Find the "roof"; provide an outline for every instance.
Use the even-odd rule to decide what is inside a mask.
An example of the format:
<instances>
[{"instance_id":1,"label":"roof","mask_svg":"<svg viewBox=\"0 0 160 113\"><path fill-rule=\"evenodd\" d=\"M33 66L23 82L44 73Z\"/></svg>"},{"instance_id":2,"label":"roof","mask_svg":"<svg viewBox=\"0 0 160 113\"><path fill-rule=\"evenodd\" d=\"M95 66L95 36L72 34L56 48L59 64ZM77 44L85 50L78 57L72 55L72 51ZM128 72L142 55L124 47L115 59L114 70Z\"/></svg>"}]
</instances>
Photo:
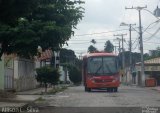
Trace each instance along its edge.
<instances>
[{"instance_id":1,"label":"roof","mask_svg":"<svg viewBox=\"0 0 160 113\"><path fill-rule=\"evenodd\" d=\"M155 58L148 60L145 61L146 64L151 64L149 63L156 64L160 64L160 57L156 58Z\"/></svg>"},{"instance_id":2,"label":"roof","mask_svg":"<svg viewBox=\"0 0 160 113\"><path fill-rule=\"evenodd\" d=\"M51 59L53 55L54 55L52 50L48 49L46 50L43 52L42 52L40 57L37 57L36 55L35 59L38 60L44 60Z\"/></svg>"},{"instance_id":3,"label":"roof","mask_svg":"<svg viewBox=\"0 0 160 113\"><path fill-rule=\"evenodd\" d=\"M101 56L117 56L117 55L113 53L101 52L98 52L94 53L90 53L84 56L84 57L88 57Z\"/></svg>"},{"instance_id":4,"label":"roof","mask_svg":"<svg viewBox=\"0 0 160 113\"><path fill-rule=\"evenodd\" d=\"M144 63L145 64L160 64L160 57L156 57L158 58L154 58L149 60L145 60ZM137 62L139 63L135 63L137 64L141 64L141 62Z\"/></svg>"}]
</instances>

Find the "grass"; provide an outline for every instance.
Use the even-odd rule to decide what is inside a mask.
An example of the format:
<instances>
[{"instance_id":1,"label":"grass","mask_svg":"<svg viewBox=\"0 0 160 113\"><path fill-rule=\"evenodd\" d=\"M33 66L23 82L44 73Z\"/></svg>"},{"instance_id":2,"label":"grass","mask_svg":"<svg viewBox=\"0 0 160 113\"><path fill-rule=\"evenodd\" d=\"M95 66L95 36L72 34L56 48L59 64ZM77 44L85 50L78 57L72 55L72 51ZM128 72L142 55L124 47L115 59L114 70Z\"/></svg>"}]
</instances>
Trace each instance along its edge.
<instances>
[{"instance_id":1,"label":"grass","mask_svg":"<svg viewBox=\"0 0 160 113\"><path fill-rule=\"evenodd\" d=\"M45 99L41 97L39 97L39 98L34 101L45 101Z\"/></svg>"},{"instance_id":2,"label":"grass","mask_svg":"<svg viewBox=\"0 0 160 113\"><path fill-rule=\"evenodd\" d=\"M58 92L61 92L67 89L67 87L65 86L59 86L61 87L56 87L51 90L48 91L47 94L54 94Z\"/></svg>"}]
</instances>

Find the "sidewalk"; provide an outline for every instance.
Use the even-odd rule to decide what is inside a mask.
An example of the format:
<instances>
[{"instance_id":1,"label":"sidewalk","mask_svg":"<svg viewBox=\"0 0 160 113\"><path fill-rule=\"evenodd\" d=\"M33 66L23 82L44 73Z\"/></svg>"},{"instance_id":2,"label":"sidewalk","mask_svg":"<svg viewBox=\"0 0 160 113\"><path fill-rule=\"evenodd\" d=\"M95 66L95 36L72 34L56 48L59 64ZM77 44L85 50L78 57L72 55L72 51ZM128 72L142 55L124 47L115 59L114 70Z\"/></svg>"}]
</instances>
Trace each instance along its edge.
<instances>
[{"instance_id":1,"label":"sidewalk","mask_svg":"<svg viewBox=\"0 0 160 113\"><path fill-rule=\"evenodd\" d=\"M25 91L17 92L17 95L40 95L44 93L45 92L45 88L38 88L34 89ZM47 92L48 91L52 89L54 88L47 88Z\"/></svg>"},{"instance_id":2,"label":"sidewalk","mask_svg":"<svg viewBox=\"0 0 160 113\"><path fill-rule=\"evenodd\" d=\"M10 108L23 108L34 102L36 100L41 97L42 92L44 92L44 88L36 88L38 89L28 90L29 91L16 92L16 96L15 97L5 98L0 98L0 111L1 113L2 109L7 107ZM48 91L52 89L53 88L48 88Z\"/></svg>"},{"instance_id":3,"label":"sidewalk","mask_svg":"<svg viewBox=\"0 0 160 113\"><path fill-rule=\"evenodd\" d=\"M157 87L146 87L152 90L155 90L160 92L160 86L155 86Z\"/></svg>"},{"instance_id":4,"label":"sidewalk","mask_svg":"<svg viewBox=\"0 0 160 113\"><path fill-rule=\"evenodd\" d=\"M160 86L152 87L142 87L135 84L129 85L121 84L121 87L125 87L129 86L133 88L139 87L140 88L144 88L157 91L160 92Z\"/></svg>"},{"instance_id":5,"label":"sidewalk","mask_svg":"<svg viewBox=\"0 0 160 113\"><path fill-rule=\"evenodd\" d=\"M44 88L36 88L38 89L34 89L26 91L16 92L16 96L15 97L5 98L1 98L0 96L0 112L2 112L2 110L6 108L6 109L11 108L17 109L21 109L25 108L30 105L34 104L35 100L40 99L38 98L42 97L42 93L43 95L45 90ZM49 87L48 89L47 87L47 92L48 92L53 89L53 87ZM69 85L65 85L63 86L68 86ZM60 85L62 86L64 85Z\"/></svg>"}]
</instances>

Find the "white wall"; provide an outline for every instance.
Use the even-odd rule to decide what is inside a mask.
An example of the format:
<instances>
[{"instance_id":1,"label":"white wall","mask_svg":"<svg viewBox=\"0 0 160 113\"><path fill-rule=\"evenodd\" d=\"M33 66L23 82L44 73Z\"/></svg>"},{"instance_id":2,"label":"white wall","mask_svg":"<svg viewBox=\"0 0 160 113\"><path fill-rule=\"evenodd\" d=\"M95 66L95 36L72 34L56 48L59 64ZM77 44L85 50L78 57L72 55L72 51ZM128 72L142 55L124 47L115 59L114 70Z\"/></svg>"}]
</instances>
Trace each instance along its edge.
<instances>
[{"instance_id":1,"label":"white wall","mask_svg":"<svg viewBox=\"0 0 160 113\"><path fill-rule=\"evenodd\" d=\"M65 79L65 73L63 69L63 66L59 66L60 75L60 79L59 77L60 81L63 81L64 83Z\"/></svg>"},{"instance_id":2,"label":"white wall","mask_svg":"<svg viewBox=\"0 0 160 113\"><path fill-rule=\"evenodd\" d=\"M14 86L17 91L20 91L32 89L36 88L38 84L35 77L35 72L36 66L34 62L35 61L24 59L19 59L21 58L17 59L13 62L15 63L14 66L15 66L14 69Z\"/></svg>"}]
</instances>

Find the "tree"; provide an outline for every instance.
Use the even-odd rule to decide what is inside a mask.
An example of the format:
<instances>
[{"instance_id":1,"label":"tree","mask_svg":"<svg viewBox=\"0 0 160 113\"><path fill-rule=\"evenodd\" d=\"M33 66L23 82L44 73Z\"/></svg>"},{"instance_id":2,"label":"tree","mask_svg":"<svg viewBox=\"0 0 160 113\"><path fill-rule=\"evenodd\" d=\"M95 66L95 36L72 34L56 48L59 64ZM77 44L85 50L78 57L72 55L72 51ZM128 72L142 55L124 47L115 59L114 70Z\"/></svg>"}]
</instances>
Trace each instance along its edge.
<instances>
[{"instance_id":1,"label":"tree","mask_svg":"<svg viewBox=\"0 0 160 113\"><path fill-rule=\"evenodd\" d=\"M96 49L98 48L96 48L92 45L91 44L88 48L88 52L92 53L98 50Z\"/></svg>"},{"instance_id":2,"label":"tree","mask_svg":"<svg viewBox=\"0 0 160 113\"><path fill-rule=\"evenodd\" d=\"M0 42L1 46L0 57L1 59L2 54L5 53L15 53L15 51L18 53L20 53L21 52L15 50L15 48L15 47L20 49L18 50L24 49L24 47L19 47L20 45L16 43L18 43L24 39L24 43L26 41L25 38L25 37L21 37L21 39L19 39L19 30L21 29L22 25L23 18L22 20L22 18L27 16L32 13L32 12L36 7L38 4L38 0L37 1L35 0L1 0L0 3L0 22ZM23 30L26 32L23 34L27 34L32 30L26 30L28 31ZM26 36L27 37L30 39L30 37ZM26 43L29 42L28 40ZM25 49L27 50L26 47ZM19 26L20 28L18 28ZM33 47L32 45L31 47Z\"/></svg>"},{"instance_id":3,"label":"tree","mask_svg":"<svg viewBox=\"0 0 160 113\"><path fill-rule=\"evenodd\" d=\"M108 40L107 42L106 40L104 51L109 52L110 53L114 51L114 47L112 43Z\"/></svg>"},{"instance_id":4,"label":"tree","mask_svg":"<svg viewBox=\"0 0 160 113\"><path fill-rule=\"evenodd\" d=\"M76 66L70 65L69 67L68 65L69 73L69 79L75 84L80 84L82 80L82 75L80 69L79 70Z\"/></svg>"},{"instance_id":5,"label":"tree","mask_svg":"<svg viewBox=\"0 0 160 113\"><path fill-rule=\"evenodd\" d=\"M93 40L92 38L91 43L93 43L94 46L96 43L97 43L94 38Z\"/></svg>"},{"instance_id":6,"label":"tree","mask_svg":"<svg viewBox=\"0 0 160 113\"><path fill-rule=\"evenodd\" d=\"M140 53L133 52L135 53L131 52L132 58L132 65L135 65L136 63L141 61ZM128 67L130 64L129 65L130 59L129 60L130 51L126 51L124 52L125 60L125 67ZM120 62L119 62L122 68L122 53L123 52L119 53Z\"/></svg>"},{"instance_id":7,"label":"tree","mask_svg":"<svg viewBox=\"0 0 160 113\"><path fill-rule=\"evenodd\" d=\"M148 53L146 53L143 55L144 59L145 60L151 59L150 58L150 57Z\"/></svg>"},{"instance_id":8,"label":"tree","mask_svg":"<svg viewBox=\"0 0 160 113\"><path fill-rule=\"evenodd\" d=\"M50 48L53 50L55 50L61 47L72 36L70 35L74 35L74 31L73 30L82 18L83 16L83 8L78 5L84 3L80 0L79 1L65 0L12 0L1 0L0 3L0 12L1 10L0 17L0 38L1 48L0 57L1 57L3 53L9 53L7 54L15 53L20 56L29 58L33 58L34 55L36 55L38 46L41 46L43 50Z\"/></svg>"},{"instance_id":9,"label":"tree","mask_svg":"<svg viewBox=\"0 0 160 113\"><path fill-rule=\"evenodd\" d=\"M46 67L43 67L36 69L37 74L36 77L37 81L44 84L45 86L45 92L47 92L47 87L48 85L46 84L50 84L54 85L58 83L60 75L57 69L53 69L55 68L44 66Z\"/></svg>"},{"instance_id":10,"label":"tree","mask_svg":"<svg viewBox=\"0 0 160 113\"><path fill-rule=\"evenodd\" d=\"M64 49L60 49L60 63L64 66L69 65L67 64L74 65L78 68L80 69L81 67L82 61L76 57L75 52L72 50Z\"/></svg>"},{"instance_id":11,"label":"tree","mask_svg":"<svg viewBox=\"0 0 160 113\"><path fill-rule=\"evenodd\" d=\"M72 62L73 63L76 58L75 52L72 50L64 49L60 49L60 62L63 63L71 63Z\"/></svg>"}]
</instances>

